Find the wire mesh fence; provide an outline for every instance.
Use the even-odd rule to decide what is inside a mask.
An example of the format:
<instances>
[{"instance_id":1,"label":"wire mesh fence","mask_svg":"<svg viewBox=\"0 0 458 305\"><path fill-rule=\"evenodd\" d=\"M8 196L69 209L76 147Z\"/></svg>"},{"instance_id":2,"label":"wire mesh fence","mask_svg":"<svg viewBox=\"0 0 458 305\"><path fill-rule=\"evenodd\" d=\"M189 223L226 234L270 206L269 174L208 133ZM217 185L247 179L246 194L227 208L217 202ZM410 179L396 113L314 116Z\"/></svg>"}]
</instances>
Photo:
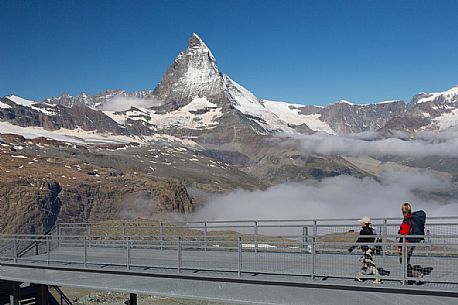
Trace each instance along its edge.
<instances>
[{"instance_id":1,"label":"wire mesh fence","mask_svg":"<svg viewBox=\"0 0 458 305\"><path fill-rule=\"evenodd\" d=\"M317 277L354 278L371 279L375 278L374 272L367 272L362 261L365 253L360 246L350 253L349 248L355 244L360 227L345 221L331 221L323 222L314 221L307 223L242 223L237 227L231 227L226 223L214 225L206 224L202 227L195 224L190 228L183 225L119 225L115 226L87 224L68 226L60 224L51 235L0 235L0 260L18 262L25 264L73 264L85 268L120 268L129 270L146 271L156 268L176 270L204 270L236 273L240 275L261 273L265 274L301 276L313 278ZM379 239L370 245L372 262L383 280L407 282L458 283L458 223L454 223L448 218L428 223L424 241L417 243L399 242L401 236L397 235L398 223L384 219L374 223Z\"/></svg>"}]
</instances>

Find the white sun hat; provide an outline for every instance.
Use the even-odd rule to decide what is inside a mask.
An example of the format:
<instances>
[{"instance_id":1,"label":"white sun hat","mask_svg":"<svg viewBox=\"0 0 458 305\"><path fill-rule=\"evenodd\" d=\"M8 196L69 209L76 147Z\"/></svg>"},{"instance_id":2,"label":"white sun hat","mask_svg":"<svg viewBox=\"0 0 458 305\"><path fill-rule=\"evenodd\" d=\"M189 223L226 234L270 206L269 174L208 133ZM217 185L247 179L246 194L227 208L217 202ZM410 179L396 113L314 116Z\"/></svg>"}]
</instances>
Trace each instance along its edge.
<instances>
[{"instance_id":1,"label":"white sun hat","mask_svg":"<svg viewBox=\"0 0 458 305\"><path fill-rule=\"evenodd\" d=\"M360 224L370 224L371 222L371 221L370 217L366 216L363 217L359 220L358 220Z\"/></svg>"}]
</instances>

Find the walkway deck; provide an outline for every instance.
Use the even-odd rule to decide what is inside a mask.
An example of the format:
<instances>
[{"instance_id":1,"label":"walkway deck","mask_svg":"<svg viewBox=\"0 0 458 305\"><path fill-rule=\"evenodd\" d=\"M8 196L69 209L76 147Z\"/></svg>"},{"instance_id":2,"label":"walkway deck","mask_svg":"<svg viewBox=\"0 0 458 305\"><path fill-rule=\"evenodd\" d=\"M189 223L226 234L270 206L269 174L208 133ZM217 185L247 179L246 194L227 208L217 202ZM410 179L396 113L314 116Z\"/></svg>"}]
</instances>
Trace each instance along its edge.
<instances>
[{"instance_id":1,"label":"walkway deck","mask_svg":"<svg viewBox=\"0 0 458 305\"><path fill-rule=\"evenodd\" d=\"M354 282L353 277L359 266L358 255L345 255L350 264L340 265L342 277L326 277L328 267L335 266L335 260L342 260L341 255L327 254L317 260L317 270L321 270L322 275L312 280L310 276L292 275L306 270L306 266L310 266L311 255L304 253L284 256L280 253L244 253L243 257L244 267L240 277L236 271L238 262L237 253L218 251L182 251L182 265L178 273L177 258L178 252L173 250L131 249L129 269L127 268L126 249L116 248L86 248L86 268L84 264L84 247L64 247L53 250L50 254L34 255L16 261L3 261L0 270L0 278L7 280L32 282L42 284L106 290L122 292L221 301L228 303L251 304L361 304L365 298L370 297L372 304L402 304L406 297L416 304L456 304L458 296L458 284L454 283L457 275L447 270L443 260L448 260L450 264L458 264L457 258L415 258L416 262L433 262L437 259L442 261L433 271L436 278L446 282L442 283L427 282L421 286L414 286L401 285L398 280L389 279L401 270L396 256L377 257L378 264L393 273L384 277L384 284L380 285L372 284L370 280L363 283ZM276 266L276 274L272 273L270 266Z\"/></svg>"}]
</instances>

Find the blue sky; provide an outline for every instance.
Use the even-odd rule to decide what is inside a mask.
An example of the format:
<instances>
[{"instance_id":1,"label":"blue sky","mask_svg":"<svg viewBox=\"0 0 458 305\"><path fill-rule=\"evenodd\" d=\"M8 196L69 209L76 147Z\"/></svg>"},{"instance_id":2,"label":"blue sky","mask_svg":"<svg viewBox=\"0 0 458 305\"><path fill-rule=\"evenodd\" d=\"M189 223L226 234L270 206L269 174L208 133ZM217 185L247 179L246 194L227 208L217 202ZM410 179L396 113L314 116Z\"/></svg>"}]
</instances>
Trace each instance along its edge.
<instances>
[{"instance_id":1,"label":"blue sky","mask_svg":"<svg viewBox=\"0 0 458 305\"><path fill-rule=\"evenodd\" d=\"M458 1L273 1L267 0L229 1L46 1L0 0L0 96L14 94L37 100L67 92L73 95L83 91L93 94L108 89L124 89L130 91L154 88L175 56L186 47L189 36L194 32L200 35L215 55L220 70L261 98L308 104L328 104L340 99L346 99L356 103L363 103L394 99L409 100L417 92L443 91L458 84Z\"/></svg>"}]
</instances>

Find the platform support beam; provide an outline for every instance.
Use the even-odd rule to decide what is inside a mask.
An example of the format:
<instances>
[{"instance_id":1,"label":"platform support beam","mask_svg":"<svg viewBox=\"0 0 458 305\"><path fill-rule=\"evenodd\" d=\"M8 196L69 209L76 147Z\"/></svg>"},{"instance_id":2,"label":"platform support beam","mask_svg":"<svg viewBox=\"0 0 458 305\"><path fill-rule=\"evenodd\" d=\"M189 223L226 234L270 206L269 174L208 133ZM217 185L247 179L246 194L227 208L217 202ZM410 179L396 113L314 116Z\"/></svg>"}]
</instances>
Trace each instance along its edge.
<instances>
[{"instance_id":1,"label":"platform support beam","mask_svg":"<svg viewBox=\"0 0 458 305\"><path fill-rule=\"evenodd\" d=\"M46 285L41 284L37 285L37 305L47 305L49 304L48 293L48 286Z\"/></svg>"},{"instance_id":2,"label":"platform support beam","mask_svg":"<svg viewBox=\"0 0 458 305\"><path fill-rule=\"evenodd\" d=\"M13 305L20 305L20 286L19 288L20 283L18 282L11 282L11 287L10 300L10 304Z\"/></svg>"},{"instance_id":3,"label":"platform support beam","mask_svg":"<svg viewBox=\"0 0 458 305\"><path fill-rule=\"evenodd\" d=\"M137 294L133 293L130 293L129 304L130 305L137 305Z\"/></svg>"}]
</instances>

